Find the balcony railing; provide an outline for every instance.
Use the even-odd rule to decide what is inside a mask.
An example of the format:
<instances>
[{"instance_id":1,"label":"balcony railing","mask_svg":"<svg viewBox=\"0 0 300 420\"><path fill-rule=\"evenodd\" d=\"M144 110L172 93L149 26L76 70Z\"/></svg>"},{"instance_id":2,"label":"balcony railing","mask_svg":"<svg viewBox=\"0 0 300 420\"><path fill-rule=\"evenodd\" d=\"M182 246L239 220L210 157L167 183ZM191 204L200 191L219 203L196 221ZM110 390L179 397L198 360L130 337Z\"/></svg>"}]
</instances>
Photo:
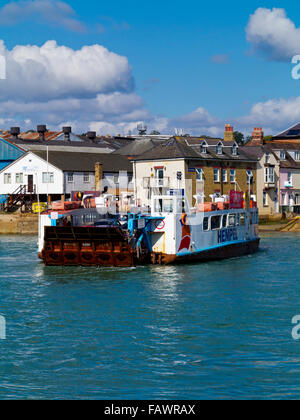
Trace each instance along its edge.
<instances>
[{"instance_id":1,"label":"balcony railing","mask_svg":"<svg viewBox=\"0 0 300 420\"><path fill-rule=\"evenodd\" d=\"M169 177L160 178L156 178L144 177L143 180L143 188L170 188L171 185Z\"/></svg>"}]
</instances>

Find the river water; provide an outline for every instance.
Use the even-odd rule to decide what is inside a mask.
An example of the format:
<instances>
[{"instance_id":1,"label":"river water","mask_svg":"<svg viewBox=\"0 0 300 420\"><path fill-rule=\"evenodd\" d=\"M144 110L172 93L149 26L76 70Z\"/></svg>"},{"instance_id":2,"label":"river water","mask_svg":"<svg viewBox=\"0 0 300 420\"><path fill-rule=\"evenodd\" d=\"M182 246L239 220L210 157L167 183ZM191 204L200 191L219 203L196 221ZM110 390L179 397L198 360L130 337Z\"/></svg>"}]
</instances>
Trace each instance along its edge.
<instances>
[{"instance_id":1,"label":"river water","mask_svg":"<svg viewBox=\"0 0 300 420\"><path fill-rule=\"evenodd\" d=\"M0 314L6 318L6 340L0 340L0 399L22 398L28 399L201 399L300 398L300 342L292 339L292 317L300 313L299 236L292 234L264 234L260 252L254 255L220 262L168 267L152 266L133 269L46 268L37 260L36 237L0 237Z\"/></svg>"}]
</instances>

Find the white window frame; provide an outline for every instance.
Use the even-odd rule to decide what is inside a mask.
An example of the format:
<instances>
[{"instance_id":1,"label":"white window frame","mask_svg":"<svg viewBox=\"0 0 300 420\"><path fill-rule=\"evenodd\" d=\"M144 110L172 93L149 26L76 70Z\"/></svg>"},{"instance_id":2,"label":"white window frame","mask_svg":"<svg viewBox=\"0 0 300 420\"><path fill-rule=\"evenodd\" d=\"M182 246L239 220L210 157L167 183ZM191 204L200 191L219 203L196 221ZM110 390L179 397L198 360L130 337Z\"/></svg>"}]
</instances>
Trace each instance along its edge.
<instances>
[{"instance_id":1,"label":"white window frame","mask_svg":"<svg viewBox=\"0 0 300 420\"><path fill-rule=\"evenodd\" d=\"M218 168L214 168L214 183L219 183L220 181L220 169Z\"/></svg>"},{"instance_id":2,"label":"white window frame","mask_svg":"<svg viewBox=\"0 0 300 420\"><path fill-rule=\"evenodd\" d=\"M224 168L223 167L221 171L222 177L222 181L223 183L227 183L228 176L227 171L228 170Z\"/></svg>"},{"instance_id":3,"label":"white window frame","mask_svg":"<svg viewBox=\"0 0 300 420\"><path fill-rule=\"evenodd\" d=\"M8 184L7 185L12 183L12 178L11 173L4 173L4 184Z\"/></svg>"},{"instance_id":4,"label":"white window frame","mask_svg":"<svg viewBox=\"0 0 300 420\"><path fill-rule=\"evenodd\" d=\"M284 150L280 150L280 160L286 160L286 151Z\"/></svg>"},{"instance_id":5,"label":"white window frame","mask_svg":"<svg viewBox=\"0 0 300 420\"><path fill-rule=\"evenodd\" d=\"M236 170L234 169L230 169L230 183L236 183Z\"/></svg>"},{"instance_id":6,"label":"white window frame","mask_svg":"<svg viewBox=\"0 0 300 420\"><path fill-rule=\"evenodd\" d=\"M275 168L273 167L265 167L265 183L270 184L274 184L275 182Z\"/></svg>"},{"instance_id":7,"label":"white window frame","mask_svg":"<svg viewBox=\"0 0 300 420\"><path fill-rule=\"evenodd\" d=\"M54 182L54 172L43 172L42 175L42 183L47 184L51 183L52 185Z\"/></svg>"},{"instance_id":8,"label":"white window frame","mask_svg":"<svg viewBox=\"0 0 300 420\"><path fill-rule=\"evenodd\" d=\"M23 184L23 180L24 178L23 173L16 173L15 176L15 183L18 184Z\"/></svg>"},{"instance_id":9,"label":"white window frame","mask_svg":"<svg viewBox=\"0 0 300 420\"><path fill-rule=\"evenodd\" d=\"M268 206L268 195L267 191L263 191L263 206L266 207Z\"/></svg>"},{"instance_id":10,"label":"white window frame","mask_svg":"<svg viewBox=\"0 0 300 420\"><path fill-rule=\"evenodd\" d=\"M67 179L68 183L73 183L74 181L74 172L68 172L67 175Z\"/></svg>"},{"instance_id":11,"label":"white window frame","mask_svg":"<svg viewBox=\"0 0 300 420\"><path fill-rule=\"evenodd\" d=\"M295 151L295 161L300 161L300 151Z\"/></svg>"},{"instance_id":12,"label":"white window frame","mask_svg":"<svg viewBox=\"0 0 300 420\"><path fill-rule=\"evenodd\" d=\"M90 173L84 173L83 176L83 182L86 183L90 183Z\"/></svg>"}]
</instances>

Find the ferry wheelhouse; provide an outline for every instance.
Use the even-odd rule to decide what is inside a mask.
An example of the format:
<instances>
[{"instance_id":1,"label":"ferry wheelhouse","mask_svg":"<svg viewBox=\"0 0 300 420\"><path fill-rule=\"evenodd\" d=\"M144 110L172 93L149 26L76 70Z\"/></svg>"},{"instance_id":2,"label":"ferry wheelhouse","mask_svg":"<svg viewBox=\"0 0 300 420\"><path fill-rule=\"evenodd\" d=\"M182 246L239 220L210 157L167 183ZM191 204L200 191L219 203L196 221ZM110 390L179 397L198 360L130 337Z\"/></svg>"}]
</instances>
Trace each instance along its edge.
<instances>
[{"instance_id":1,"label":"ferry wheelhouse","mask_svg":"<svg viewBox=\"0 0 300 420\"><path fill-rule=\"evenodd\" d=\"M39 239L39 255L46 265L118 266L125 267L135 266L139 264L168 264L215 260L236 257L256 252L259 246L258 221L258 213L255 202L248 196L244 197L243 193L231 191L229 200L220 197L211 203L203 203L202 196L195 196L195 206L191 209L185 196L177 195L160 195L152 197L151 207L143 209L132 205L129 210L121 214L107 197L102 197L93 208L81 208L80 203L73 208L69 204L59 211L42 213L40 220Z\"/></svg>"}]
</instances>

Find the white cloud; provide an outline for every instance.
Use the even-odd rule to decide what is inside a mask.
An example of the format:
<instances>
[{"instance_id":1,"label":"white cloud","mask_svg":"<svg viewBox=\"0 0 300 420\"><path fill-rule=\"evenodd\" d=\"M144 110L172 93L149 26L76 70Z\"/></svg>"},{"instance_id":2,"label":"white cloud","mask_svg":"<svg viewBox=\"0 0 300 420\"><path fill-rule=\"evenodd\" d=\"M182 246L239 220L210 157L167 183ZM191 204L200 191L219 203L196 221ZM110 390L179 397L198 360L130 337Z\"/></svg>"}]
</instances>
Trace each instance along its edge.
<instances>
[{"instance_id":1,"label":"white cloud","mask_svg":"<svg viewBox=\"0 0 300 420\"><path fill-rule=\"evenodd\" d=\"M269 132L274 133L295 123L300 121L300 97L293 97L295 98L283 99L271 99L265 102L260 102L253 105L248 115L236 119L236 123L247 129L256 126L264 126Z\"/></svg>"},{"instance_id":2,"label":"white cloud","mask_svg":"<svg viewBox=\"0 0 300 420\"><path fill-rule=\"evenodd\" d=\"M22 99L27 101L34 100L44 100L74 97L94 97L98 94L119 91L130 92L133 88L133 80L130 67L127 58L109 51L101 45L84 46L77 51L65 46L58 46L56 41L49 41L40 47L34 45L16 46L11 50L7 50L2 40L0 46L0 52L6 59L6 67L7 79L1 84L0 95L0 100L11 98Z\"/></svg>"},{"instance_id":3,"label":"white cloud","mask_svg":"<svg viewBox=\"0 0 300 420\"><path fill-rule=\"evenodd\" d=\"M252 16L251 14L246 30L247 39L252 45L254 50L261 52L264 55L270 60L286 61L290 61L293 56L300 53L300 28L297 28L293 22L288 18L284 9L275 8L271 9L263 8L258 8Z\"/></svg>"},{"instance_id":4,"label":"white cloud","mask_svg":"<svg viewBox=\"0 0 300 420\"><path fill-rule=\"evenodd\" d=\"M15 1L5 5L0 9L0 25L14 25L28 20L43 23L47 22L56 26L61 26L69 30L79 32L86 32L86 26L76 18L76 14L70 5L64 2L55 0L24 0L16 2Z\"/></svg>"}]
</instances>

